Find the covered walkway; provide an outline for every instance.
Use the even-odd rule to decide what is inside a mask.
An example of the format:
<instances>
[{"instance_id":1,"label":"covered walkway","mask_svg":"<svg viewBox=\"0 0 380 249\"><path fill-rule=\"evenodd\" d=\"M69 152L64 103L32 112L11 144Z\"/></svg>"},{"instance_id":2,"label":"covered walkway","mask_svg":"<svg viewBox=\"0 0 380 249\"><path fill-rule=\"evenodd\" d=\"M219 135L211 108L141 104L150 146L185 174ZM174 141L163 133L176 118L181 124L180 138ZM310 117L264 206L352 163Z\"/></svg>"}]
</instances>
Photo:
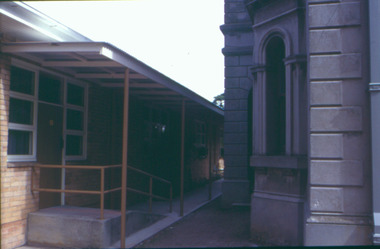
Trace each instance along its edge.
<instances>
[{"instance_id":1,"label":"covered walkway","mask_svg":"<svg viewBox=\"0 0 380 249\"><path fill-rule=\"evenodd\" d=\"M125 247L125 240L127 216L126 205L141 202L140 194L161 195L162 185L153 183L153 179L161 178L172 184L173 192L169 191L169 197L180 195L179 217L187 213L183 204L184 192L208 180L221 153L224 110L192 91L109 43L92 41L24 4L17 2L0 3L0 24L2 32L0 63L1 74L0 89L1 111L2 129L2 167L1 182L5 186L2 190L2 201L8 205L1 207L2 248L13 248L25 244L30 225L28 219L32 213L40 215L49 213L54 219L66 219L68 213L79 220L83 217L97 224L109 222L109 211L97 218L97 208L118 210L118 214L112 212L111 218L121 221L117 228L111 230L122 234L107 242L107 247L121 239L120 247ZM92 243L97 236L89 235L79 229L58 241L63 244L74 237L83 243L85 234ZM52 231L50 226L43 224L34 227L46 229L45 237L50 238L52 246L59 246L57 240L46 234ZM67 230L67 226L61 225L56 234L61 235ZM127 195L127 185L129 192L132 187L139 190ZM131 173L130 166L137 167Z\"/></svg>"}]
</instances>

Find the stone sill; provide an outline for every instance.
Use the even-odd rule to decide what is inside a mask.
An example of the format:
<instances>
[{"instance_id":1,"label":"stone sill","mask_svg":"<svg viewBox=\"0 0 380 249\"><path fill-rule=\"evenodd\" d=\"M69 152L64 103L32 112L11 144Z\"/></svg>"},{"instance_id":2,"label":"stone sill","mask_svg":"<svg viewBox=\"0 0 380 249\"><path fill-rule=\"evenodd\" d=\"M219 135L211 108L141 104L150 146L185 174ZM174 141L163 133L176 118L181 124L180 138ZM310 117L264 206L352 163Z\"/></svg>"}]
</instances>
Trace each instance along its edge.
<instances>
[{"instance_id":1,"label":"stone sill","mask_svg":"<svg viewBox=\"0 0 380 249\"><path fill-rule=\"evenodd\" d=\"M301 156L251 156L250 161L250 165L251 167L262 168L267 168L298 169L306 169L307 167L307 157Z\"/></svg>"},{"instance_id":2,"label":"stone sill","mask_svg":"<svg viewBox=\"0 0 380 249\"><path fill-rule=\"evenodd\" d=\"M267 199L274 200L284 201L289 202L300 203L304 203L305 201L305 196L303 195L294 194L290 194L274 192L263 191L255 190L252 195L253 198Z\"/></svg>"},{"instance_id":3,"label":"stone sill","mask_svg":"<svg viewBox=\"0 0 380 249\"><path fill-rule=\"evenodd\" d=\"M18 168L29 167L33 167L38 163L36 162L7 162L7 167L10 168Z\"/></svg>"}]
</instances>

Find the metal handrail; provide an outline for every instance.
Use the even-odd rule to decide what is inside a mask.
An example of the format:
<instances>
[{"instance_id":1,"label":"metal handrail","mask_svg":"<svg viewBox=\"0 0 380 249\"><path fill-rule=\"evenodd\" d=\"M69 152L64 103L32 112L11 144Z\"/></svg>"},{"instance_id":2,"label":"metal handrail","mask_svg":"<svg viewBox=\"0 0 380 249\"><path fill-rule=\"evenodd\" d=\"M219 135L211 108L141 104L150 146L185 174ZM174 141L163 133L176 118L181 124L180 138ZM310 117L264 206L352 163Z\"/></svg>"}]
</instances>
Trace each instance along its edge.
<instances>
[{"instance_id":1,"label":"metal handrail","mask_svg":"<svg viewBox=\"0 0 380 249\"><path fill-rule=\"evenodd\" d=\"M139 169L129 166L128 165L128 169L130 169L145 175L149 177L149 193L137 190L127 187L127 191L128 190L145 195L149 196L149 211L152 212L152 199L154 198L169 201L169 206L170 212L172 212L172 199L173 191L172 184L171 182L157 176L151 174ZM169 198L167 198L156 195L153 194L153 179L155 179L164 183L169 184Z\"/></svg>"},{"instance_id":2,"label":"metal handrail","mask_svg":"<svg viewBox=\"0 0 380 249\"><path fill-rule=\"evenodd\" d=\"M91 166L87 165L53 165L37 164L33 167L38 168L44 168L67 169L76 169L101 170L101 179L100 190L73 190L46 188L34 188L34 181L33 172L31 175L31 190L40 192L61 193L86 194L95 194L100 195L100 219L104 219L104 195L109 193L121 190L121 187L114 188L105 190L105 170L112 168L120 168L123 166L121 165ZM139 169L129 166L128 168L135 171L145 175L149 177L149 193L132 188L128 187L127 186L127 190L148 196L149 196L149 209L152 213L152 199L154 198L169 201L170 205L170 212L172 212L172 183L164 179L148 173ZM169 184L170 188L169 198L167 198L153 194L153 179Z\"/></svg>"}]
</instances>

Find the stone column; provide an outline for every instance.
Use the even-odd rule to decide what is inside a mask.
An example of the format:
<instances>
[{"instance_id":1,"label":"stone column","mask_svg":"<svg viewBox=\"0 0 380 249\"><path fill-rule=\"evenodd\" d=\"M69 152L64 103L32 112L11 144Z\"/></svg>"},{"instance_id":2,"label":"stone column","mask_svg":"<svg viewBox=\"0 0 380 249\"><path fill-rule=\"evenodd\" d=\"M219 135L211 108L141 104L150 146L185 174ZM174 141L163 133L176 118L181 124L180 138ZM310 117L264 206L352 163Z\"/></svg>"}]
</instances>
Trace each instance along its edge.
<instances>
[{"instance_id":1,"label":"stone column","mask_svg":"<svg viewBox=\"0 0 380 249\"><path fill-rule=\"evenodd\" d=\"M250 196L248 171L249 165L249 148L250 141L248 116L249 118L248 105L249 92L252 86L248 72L252 62L252 43L253 39L251 25L249 16L246 10L244 0L225 0L225 24L220 27L225 37L225 46L222 51L225 56L225 106L224 147L224 157L225 163L224 180L222 188L223 193L222 200L224 206L230 206L240 204L249 205Z\"/></svg>"}]
</instances>

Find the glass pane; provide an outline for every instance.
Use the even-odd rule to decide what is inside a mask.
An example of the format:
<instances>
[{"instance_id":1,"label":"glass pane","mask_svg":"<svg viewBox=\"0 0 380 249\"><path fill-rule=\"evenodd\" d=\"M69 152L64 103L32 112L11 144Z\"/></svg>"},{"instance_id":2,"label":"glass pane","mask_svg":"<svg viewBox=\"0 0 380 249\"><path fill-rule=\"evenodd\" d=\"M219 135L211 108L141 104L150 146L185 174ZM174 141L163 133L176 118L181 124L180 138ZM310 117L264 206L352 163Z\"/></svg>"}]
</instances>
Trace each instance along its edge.
<instances>
[{"instance_id":1,"label":"glass pane","mask_svg":"<svg viewBox=\"0 0 380 249\"><path fill-rule=\"evenodd\" d=\"M67 109L67 118L66 125L67 129L72 130L83 130L83 112L75 110Z\"/></svg>"},{"instance_id":2,"label":"glass pane","mask_svg":"<svg viewBox=\"0 0 380 249\"><path fill-rule=\"evenodd\" d=\"M84 89L83 87L71 84L68 84L67 87L67 103L70 104L81 106L84 106Z\"/></svg>"},{"instance_id":3,"label":"glass pane","mask_svg":"<svg viewBox=\"0 0 380 249\"><path fill-rule=\"evenodd\" d=\"M34 87L35 73L21 68L15 67L11 67L11 77L10 90L13 91L31 95L34 95Z\"/></svg>"},{"instance_id":4,"label":"glass pane","mask_svg":"<svg viewBox=\"0 0 380 249\"><path fill-rule=\"evenodd\" d=\"M67 134L66 141L66 155L71 156L75 156L82 155L83 151L83 138L82 136L68 135Z\"/></svg>"},{"instance_id":5,"label":"glass pane","mask_svg":"<svg viewBox=\"0 0 380 249\"><path fill-rule=\"evenodd\" d=\"M62 101L61 97L62 93L62 88L61 79L58 77L41 72L40 74L39 83L39 100L46 101L46 102L60 104Z\"/></svg>"},{"instance_id":6,"label":"glass pane","mask_svg":"<svg viewBox=\"0 0 380 249\"><path fill-rule=\"evenodd\" d=\"M33 132L29 131L9 130L8 139L8 154L11 155L31 155L32 153L32 148L31 144L32 138L32 133Z\"/></svg>"},{"instance_id":7,"label":"glass pane","mask_svg":"<svg viewBox=\"0 0 380 249\"><path fill-rule=\"evenodd\" d=\"M9 122L14 123L22 124L26 124L30 125L33 124L33 102L14 98L10 98L9 113Z\"/></svg>"}]
</instances>

